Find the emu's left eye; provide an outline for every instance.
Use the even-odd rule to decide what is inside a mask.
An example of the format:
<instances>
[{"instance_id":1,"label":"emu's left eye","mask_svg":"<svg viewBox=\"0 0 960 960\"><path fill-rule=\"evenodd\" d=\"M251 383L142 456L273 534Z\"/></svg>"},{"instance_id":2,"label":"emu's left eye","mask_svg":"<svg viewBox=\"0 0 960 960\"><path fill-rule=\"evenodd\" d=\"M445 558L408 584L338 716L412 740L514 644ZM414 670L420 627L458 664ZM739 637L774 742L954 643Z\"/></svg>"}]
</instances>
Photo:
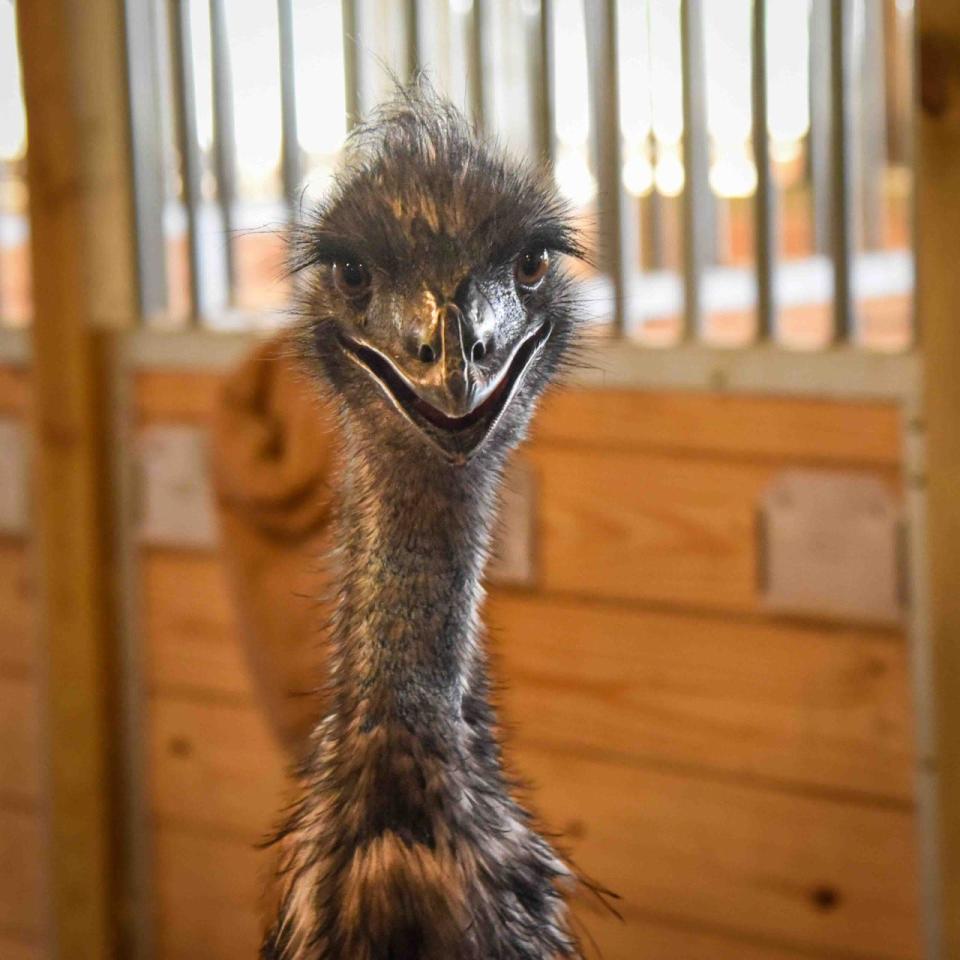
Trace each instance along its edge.
<instances>
[{"instance_id":1,"label":"emu's left eye","mask_svg":"<svg viewBox=\"0 0 960 960\"><path fill-rule=\"evenodd\" d=\"M363 263L356 261L344 261L335 263L333 269L334 284L341 293L350 298L358 298L363 296L369 291L371 283L371 275L369 270Z\"/></svg>"},{"instance_id":2,"label":"emu's left eye","mask_svg":"<svg viewBox=\"0 0 960 960\"><path fill-rule=\"evenodd\" d=\"M548 251L542 247L525 251L516 260L514 270L516 281L521 288L531 290L538 286L546 274L550 264L550 259Z\"/></svg>"}]
</instances>

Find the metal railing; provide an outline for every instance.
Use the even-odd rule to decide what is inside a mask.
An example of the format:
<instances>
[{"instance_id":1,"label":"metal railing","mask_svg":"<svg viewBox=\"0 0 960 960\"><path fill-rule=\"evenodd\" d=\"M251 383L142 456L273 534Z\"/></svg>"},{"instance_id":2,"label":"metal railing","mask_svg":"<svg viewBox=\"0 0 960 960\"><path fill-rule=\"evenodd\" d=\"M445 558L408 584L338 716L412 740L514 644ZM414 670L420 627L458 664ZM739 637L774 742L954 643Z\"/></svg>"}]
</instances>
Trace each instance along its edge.
<instances>
[{"instance_id":1,"label":"metal railing","mask_svg":"<svg viewBox=\"0 0 960 960\"><path fill-rule=\"evenodd\" d=\"M635 341L668 345L686 340L738 347L761 342L816 349L839 343L902 350L912 343L909 134L912 97L912 3L908 0L584 0L283 0L255 5L213 0L127 0L142 305L147 323L246 324L278 309L285 299L278 228L319 190L335 159L338 138L399 79L424 67L438 86L465 106L477 124L514 148L554 162L561 186L595 225L597 274L586 278L592 311L605 327ZM797 59L791 75L780 67L784 51ZM251 147L251 126L262 125L262 144ZM259 90L246 73L265 78Z\"/></svg>"}]
</instances>

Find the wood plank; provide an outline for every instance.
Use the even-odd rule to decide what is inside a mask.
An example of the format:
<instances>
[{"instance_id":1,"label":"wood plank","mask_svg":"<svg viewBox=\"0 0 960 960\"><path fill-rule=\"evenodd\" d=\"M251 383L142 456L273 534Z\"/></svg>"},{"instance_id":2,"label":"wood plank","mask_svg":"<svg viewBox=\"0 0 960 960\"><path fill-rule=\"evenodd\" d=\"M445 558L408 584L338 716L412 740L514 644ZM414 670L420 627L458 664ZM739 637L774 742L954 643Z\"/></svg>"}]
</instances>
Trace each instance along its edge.
<instances>
[{"instance_id":1,"label":"wood plank","mask_svg":"<svg viewBox=\"0 0 960 960\"><path fill-rule=\"evenodd\" d=\"M514 751L519 771L537 785L534 797L548 824L567 836L579 867L623 895L627 916L665 915L680 921L822 950L847 950L852 956L903 960L919 956L914 823L910 811L858 802L839 802L592 759L574 753L518 743ZM282 786L276 749L265 733L262 720L248 707L156 702L151 758L156 813L164 822L232 832L247 842L260 835L279 805L275 798Z\"/></svg>"},{"instance_id":2,"label":"wood plank","mask_svg":"<svg viewBox=\"0 0 960 960\"><path fill-rule=\"evenodd\" d=\"M39 814L28 808L0 805L0 927L5 935L19 939L31 939L39 935L41 924L41 836Z\"/></svg>"},{"instance_id":3,"label":"wood plank","mask_svg":"<svg viewBox=\"0 0 960 960\"><path fill-rule=\"evenodd\" d=\"M151 798L154 812L161 819L235 833L251 844L262 840L277 823L288 794L284 758L259 711L249 706L219 703L185 702L159 697L151 702L149 756L153 790Z\"/></svg>"},{"instance_id":4,"label":"wood plank","mask_svg":"<svg viewBox=\"0 0 960 960\"><path fill-rule=\"evenodd\" d=\"M264 879L272 854L235 839L187 831L162 825L154 835L155 863L157 950L158 960L228 960L256 956L265 925L263 899Z\"/></svg>"},{"instance_id":5,"label":"wood plank","mask_svg":"<svg viewBox=\"0 0 960 960\"><path fill-rule=\"evenodd\" d=\"M535 422L534 443L563 443L617 450L640 450L683 453L710 453L722 457L752 458L758 457L820 463L896 465L901 458L900 409L892 404L702 392L578 389L557 390L548 395Z\"/></svg>"},{"instance_id":6,"label":"wood plank","mask_svg":"<svg viewBox=\"0 0 960 960\"><path fill-rule=\"evenodd\" d=\"M39 797L39 706L36 680L32 678L0 676L0 801L35 802Z\"/></svg>"},{"instance_id":7,"label":"wood plank","mask_svg":"<svg viewBox=\"0 0 960 960\"><path fill-rule=\"evenodd\" d=\"M238 840L161 826L155 838L156 864L158 960L191 960L201 955L207 960L228 960L255 955L264 924L263 876L269 872L271 851L255 850ZM702 932L633 915L621 922L579 902L574 905L577 929L589 932L584 938L589 957L615 960L809 960L811 954L732 938L715 932Z\"/></svg>"},{"instance_id":8,"label":"wood plank","mask_svg":"<svg viewBox=\"0 0 960 960\"><path fill-rule=\"evenodd\" d=\"M0 956L7 960L41 960L46 955L39 943L32 938L28 940L15 939L4 935L0 935Z\"/></svg>"},{"instance_id":9,"label":"wood plank","mask_svg":"<svg viewBox=\"0 0 960 960\"><path fill-rule=\"evenodd\" d=\"M0 415L15 417L26 417L29 411L30 375L28 370L17 365L4 364L0 366Z\"/></svg>"},{"instance_id":10,"label":"wood plank","mask_svg":"<svg viewBox=\"0 0 960 960\"><path fill-rule=\"evenodd\" d=\"M212 694L246 700L252 696L251 680L239 639L235 612L229 596L223 568L216 557L202 552L150 549L141 552L140 565L142 580L142 623L147 645L149 686L156 692L192 690L200 694Z\"/></svg>"},{"instance_id":11,"label":"wood plank","mask_svg":"<svg viewBox=\"0 0 960 960\"><path fill-rule=\"evenodd\" d=\"M906 646L897 638L870 630L781 623L752 623L581 603L494 590L489 612L507 720L514 738L618 754L627 759L689 765L824 788L876 794L909 803L913 796L913 746ZM152 550L143 558L151 682L159 693L229 696L249 702L251 690L220 568L213 557Z\"/></svg>"},{"instance_id":12,"label":"wood plank","mask_svg":"<svg viewBox=\"0 0 960 960\"><path fill-rule=\"evenodd\" d=\"M861 792L913 802L914 755L908 685L908 655L904 643L868 631L736 622L713 618L634 611L497 593L491 602L490 619L506 717L513 739L612 753L638 762L653 760L826 788Z\"/></svg>"},{"instance_id":13,"label":"wood plank","mask_svg":"<svg viewBox=\"0 0 960 960\"><path fill-rule=\"evenodd\" d=\"M960 589L960 497L960 378L957 374L960 331L954 315L960 292L960 273L956 265L957 228L960 218L960 6L954 0L929 0L917 5L920 109L916 126L918 166L916 177L917 311L924 376L923 407L911 421L912 446L925 451L926 462L911 463L918 518L915 545L919 557L917 573L921 597L928 597L928 609L918 609L921 729L924 737L926 792L940 808L928 810L923 826L926 841L929 895L939 908L930 930L930 954L960 960L960 780L960 644Z\"/></svg>"},{"instance_id":14,"label":"wood plank","mask_svg":"<svg viewBox=\"0 0 960 960\"><path fill-rule=\"evenodd\" d=\"M197 423L207 423L218 401L222 378L220 374L209 372L193 372L143 369L136 373L134 390L135 416L140 423L164 420Z\"/></svg>"},{"instance_id":15,"label":"wood plank","mask_svg":"<svg viewBox=\"0 0 960 960\"><path fill-rule=\"evenodd\" d=\"M0 537L0 665L29 669L33 664L35 643L33 631L32 607L34 590L32 572L29 567L27 546L20 539Z\"/></svg>"},{"instance_id":16,"label":"wood plank","mask_svg":"<svg viewBox=\"0 0 960 960\"><path fill-rule=\"evenodd\" d=\"M640 600L731 612L759 612L757 565L756 511L762 493L778 474L777 466L641 454L605 453L602 457L589 450L533 448L526 455L538 473L538 586L543 589L622 600ZM896 474L878 469L871 472L896 488Z\"/></svg>"},{"instance_id":17,"label":"wood plank","mask_svg":"<svg viewBox=\"0 0 960 960\"><path fill-rule=\"evenodd\" d=\"M855 803L840 803L613 764L519 745L515 753L518 770L535 784L535 805L550 826L570 838L568 844L578 868L622 895L623 914L650 913L813 949L872 959L920 957L915 825L909 812Z\"/></svg>"}]
</instances>

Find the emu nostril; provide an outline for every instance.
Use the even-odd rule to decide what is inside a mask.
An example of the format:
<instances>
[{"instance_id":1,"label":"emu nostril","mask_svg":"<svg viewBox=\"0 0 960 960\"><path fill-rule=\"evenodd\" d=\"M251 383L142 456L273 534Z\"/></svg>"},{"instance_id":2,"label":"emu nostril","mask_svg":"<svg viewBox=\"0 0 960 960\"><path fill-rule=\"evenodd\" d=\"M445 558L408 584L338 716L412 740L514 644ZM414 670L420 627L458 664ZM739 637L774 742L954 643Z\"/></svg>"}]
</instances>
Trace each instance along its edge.
<instances>
[{"instance_id":1,"label":"emu nostril","mask_svg":"<svg viewBox=\"0 0 960 960\"><path fill-rule=\"evenodd\" d=\"M435 359L435 353L432 347L428 344L422 344L419 349L418 356L421 361L425 363L432 363Z\"/></svg>"},{"instance_id":2,"label":"emu nostril","mask_svg":"<svg viewBox=\"0 0 960 960\"><path fill-rule=\"evenodd\" d=\"M471 359L475 362L480 361L484 356L486 352L486 349L482 341L478 341L474 343L471 352Z\"/></svg>"}]
</instances>

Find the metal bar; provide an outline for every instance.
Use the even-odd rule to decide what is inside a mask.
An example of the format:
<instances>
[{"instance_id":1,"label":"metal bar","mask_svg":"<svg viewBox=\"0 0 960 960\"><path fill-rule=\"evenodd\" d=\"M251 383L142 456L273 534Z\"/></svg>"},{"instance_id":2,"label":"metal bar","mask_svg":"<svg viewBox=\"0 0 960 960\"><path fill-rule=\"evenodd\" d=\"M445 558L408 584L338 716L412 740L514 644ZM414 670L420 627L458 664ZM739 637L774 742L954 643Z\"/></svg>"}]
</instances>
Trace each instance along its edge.
<instances>
[{"instance_id":1,"label":"metal bar","mask_svg":"<svg viewBox=\"0 0 960 960\"><path fill-rule=\"evenodd\" d=\"M698 336L702 321L702 304L701 287L708 243L713 225L708 179L708 154L705 85L703 70L703 38L701 0L681 0L681 38L682 100L684 121L683 158L685 173L682 214L684 233L683 239L685 314L683 336Z\"/></svg>"},{"instance_id":2,"label":"metal bar","mask_svg":"<svg viewBox=\"0 0 960 960\"><path fill-rule=\"evenodd\" d=\"M408 83L416 78L423 62L423 45L421 35L421 21L420 0L406 0L404 7L406 55L406 78Z\"/></svg>"},{"instance_id":3,"label":"metal bar","mask_svg":"<svg viewBox=\"0 0 960 960\"><path fill-rule=\"evenodd\" d=\"M202 274L203 260L199 234L199 206L201 198L201 174L200 153L197 135L193 68L188 5L177 0L168 0L167 5L173 64L173 79L177 142L179 154L183 199L187 220L190 273L189 279L191 322L197 324L204 308L202 293Z\"/></svg>"},{"instance_id":4,"label":"metal bar","mask_svg":"<svg viewBox=\"0 0 960 960\"><path fill-rule=\"evenodd\" d=\"M621 155L618 40L617 33L617 0L603 0L598 3L584 3L584 11L590 86L593 99L593 127L598 188L597 212L599 225L599 267L611 278L613 289L613 320L615 331L620 335L626 330L627 292L624 194L621 176Z\"/></svg>"},{"instance_id":5,"label":"metal bar","mask_svg":"<svg viewBox=\"0 0 960 960\"><path fill-rule=\"evenodd\" d=\"M302 175L301 155L298 132L296 102L294 32L291 0L277 0L282 136L282 183L289 216L295 218Z\"/></svg>"},{"instance_id":6,"label":"metal bar","mask_svg":"<svg viewBox=\"0 0 960 960\"><path fill-rule=\"evenodd\" d=\"M769 142L767 127L768 102L766 32L767 0L753 0L752 52L752 135L754 159L757 172L757 182L755 196L755 227L757 290L757 337L764 340L770 337L775 324L773 287L774 243L774 206L775 200L771 176Z\"/></svg>"},{"instance_id":7,"label":"metal bar","mask_svg":"<svg viewBox=\"0 0 960 960\"><path fill-rule=\"evenodd\" d=\"M863 18L863 33L860 45L859 105L855 112L860 124L860 138L856 171L859 182L857 192L858 202L857 208L862 221L864 246L867 250L880 249L883 245L883 208L882 182L887 150L886 97L884 8L882 4L864 2L859 8Z\"/></svg>"},{"instance_id":8,"label":"metal bar","mask_svg":"<svg viewBox=\"0 0 960 960\"><path fill-rule=\"evenodd\" d=\"M831 220L831 169L830 148L831 138L830 3L818 0L811 5L810 20L810 107L811 123L809 161L813 200L815 250L820 254L826 254L830 250L832 233Z\"/></svg>"},{"instance_id":9,"label":"metal bar","mask_svg":"<svg viewBox=\"0 0 960 960\"><path fill-rule=\"evenodd\" d=\"M470 16L468 62L469 101L472 117L478 129L485 130L490 119L486 104L485 76L486 28L483 0L473 0Z\"/></svg>"},{"instance_id":10,"label":"metal bar","mask_svg":"<svg viewBox=\"0 0 960 960\"><path fill-rule=\"evenodd\" d=\"M850 201L852 181L850 160L851 126L849 95L851 85L849 43L853 0L834 0L831 4L831 25L830 38L832 131L831 144L831 253L834 269L834 339L847 339L852 338L854 318L851 284L852 231Z\"/></svg>"},{"instance_id":11,"label":"metal bar","mask_svg":"<svg viewBox=\"0 0 960 960\"><path fill-rule=\"evenodd\" d=\"M125 0L125 25L127 68L127 88L132 162L138 295L140 316L147 321L164 316L168 308L168 286L164 220L165 196L161 115L160 69L156 39L158 32L156 4L150 0Z\"/></svg>"},{"instance_id":12,"label":"metal bar","mask_svg":"<svg viewBox=\"0 0 960 960\"><path fill-rule=\"evenodd\" d=\"M528 18L528 60L530 71L531 106L533 111L532 126L534 133L534 148L537 157L547 163L552 163L554 158L554 141L553 38L553 13L551 0L540 0L538 10Z\"/></svg>"},{"instance_id":13,"label":"metal bar","mask_svg":"<svg viewBox=\"0 0 960 960\"><path fill-rule=\"evenodd\" d=\"M232 86L229 49L223 0L209 0L209 11L211 46L211 82L213 106L213 149L218 203L224 236L224 264L228 301L231 306L235 306L236 276L233 236L235 223L234 208L236 197L236 154Z\"/></svg>"},{"instance_id":14,"label":"metal bar","mask_svg":"<svg viewBox=\"0 0 960 960\"><path fill-rule=\"evenodd\" d=\"M361 115L361 90L357 31L359 20L357 5L358 0L342 0L341 9L342 15L344 81L346 118L348 130L352 129L357 123Z\"/></svg>"}]
</instances>

